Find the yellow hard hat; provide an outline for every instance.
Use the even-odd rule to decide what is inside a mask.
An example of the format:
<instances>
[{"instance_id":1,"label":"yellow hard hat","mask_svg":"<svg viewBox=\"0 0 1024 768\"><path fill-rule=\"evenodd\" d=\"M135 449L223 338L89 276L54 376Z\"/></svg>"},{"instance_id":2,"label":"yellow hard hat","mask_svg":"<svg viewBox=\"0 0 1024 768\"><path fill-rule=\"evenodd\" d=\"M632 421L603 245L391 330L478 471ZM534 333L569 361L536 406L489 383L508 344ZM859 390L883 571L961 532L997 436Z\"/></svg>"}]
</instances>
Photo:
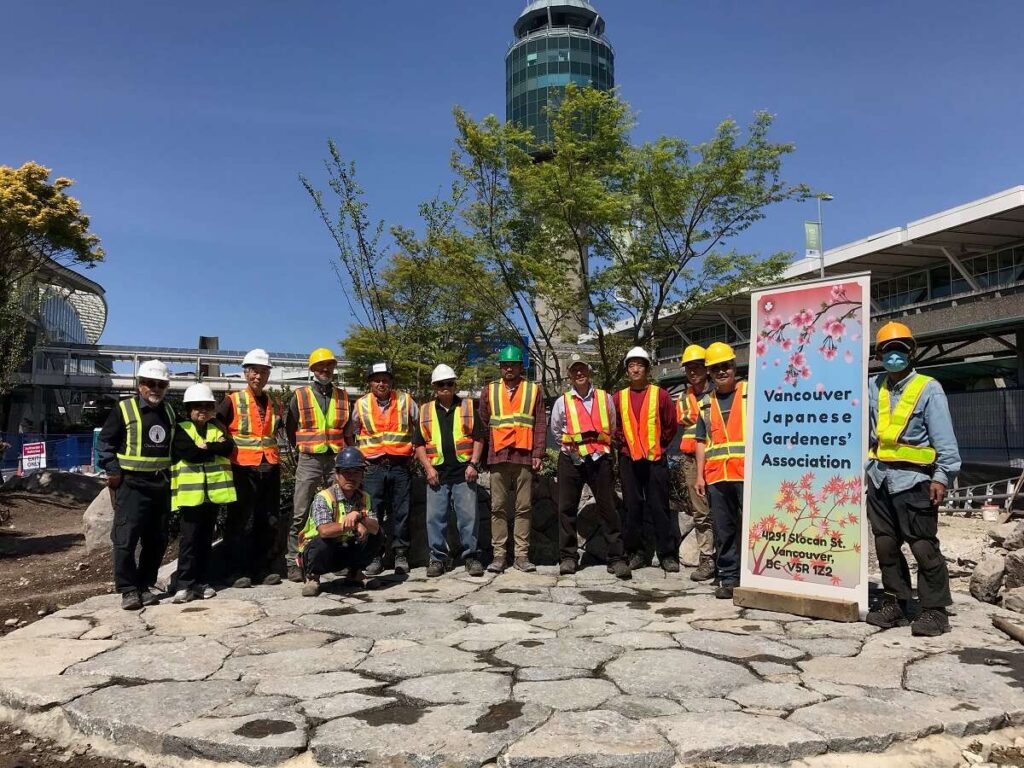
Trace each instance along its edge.
<instances>
[{"instance_id":1,"label":"yellow hard hat","mask_svg":"<svg viewBox=\"0 0 1024 768\"><path fill-rule=\"evenodd\" d=\"M319 348L310 353L308 360L308 367L311 368L315 365L326 361L337 362L336 358L332 351L326 348Z\"/></svg>"},{"instance_id":2,"label":"yellow hard hat","mask_svg":"<svg viewBox=\"0 0 1024 768\"><path fill-rule=\"evenodd\" d=\"M876 347L880 347L884 344L891 341L900 340L906 342L908 347L913 347L915 343L912 331L908 326L900 322L890 321L883 325L878 331L876 337Z\"/></svg>"},{"instance_id":3,"label":"yellow hard hat","mask_svg":"<svg viewBox=\"0 0 1024 768\"><path fill-rule=\"evenodd\" d=\"M706 366L710 366L736 359L735 353L731 346L722 342L714 342L706 348L704 361Z\"/></svg>"},{"instance_id":4,"label":"yellow hard hat","mask_svg":"<svg viewBox=\"0 0 1024 768\"><path fill-rule=\"evenodd\" d=\"M685 349L683 353L681 362L684 367L687 363L696 362L704 362L706 351L704 347L696 344L690 344Z\"/></svg>"}]
</instances>

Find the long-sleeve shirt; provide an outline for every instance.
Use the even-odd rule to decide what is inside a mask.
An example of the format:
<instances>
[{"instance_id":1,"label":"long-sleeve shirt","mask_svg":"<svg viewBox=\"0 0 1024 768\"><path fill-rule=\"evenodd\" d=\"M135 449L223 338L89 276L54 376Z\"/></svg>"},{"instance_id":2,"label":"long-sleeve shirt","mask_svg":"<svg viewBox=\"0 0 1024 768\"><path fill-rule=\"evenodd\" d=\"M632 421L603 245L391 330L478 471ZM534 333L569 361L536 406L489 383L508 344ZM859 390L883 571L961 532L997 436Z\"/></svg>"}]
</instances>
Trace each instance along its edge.
<instances>
[{"instance_id":1,"label":"long-sleeve shirt","mask_svg":"<svg viewBox=\"0 0 1024 768\"><path fill-rule=\"evenodd\" d=\"M126 484L137 487L159 488L168 486L169 474L165 472L135 472L127 470L122 472L117 456L117 452L123 452L127 435L126 430L119 406L114 406L100 432L98 443L99 465L110 475L123 474ZM158 456L169 455L171 437L173 430L173 422L168 418L166 405L162 402L156 406L152 406L143 398L136 396L141 419L141 436L144 455Z\"/></svg>"},{"instance_id":2,"label":"long-sleeve shirt","mask_svg":"<svg viewBox=\"0 0 1024 768\"><path fill-rule=\"evenodd\" d=\"M563 452L571 455L579 451L576 447L561 443L566 430L565 397L560 397L553 403L550 419L550 431ZM597 389L591 386L589 391L582 396L572 387L566 394L571 398L580 400L587 412L593 414ZM612 396L606 392L604 392L605 402L610 424L609 434L614 435L618 428L617 414ZM587 457L594 461L601 457L601 453L591 453Z\"/></svg>"},{"instance_id":3,"label":"long-sleeve shirt","mask_svg":"<svg viewBox=\"0 0 1024 768\"><path fill-rule=\"evenodd\" d=\"M299 418L297 397L294 393L284 416L284 426L288 442L294 448L296 444L296 434ZM312 392L323 413L326 414L333 394L334 384L322 384L314 380L311 386ZM352 427L352 411L343 429L346 446L354 443ZM350 408L354 408L354 401L350 399ZM328 453L334 453L329 448Z\"/></svg>"},{"instance_id":4,"label":"long-sleeve shirt","mask_svg":"<svg viewBox=\"0 0 1024 768\"><path fill-rule=\"evenodd\" d=\"M493 440L489 440L487 459L488 465L503 463L510 463L524 465L530 465L533 459L540 459L545 455L546 445L547 419L543 401L542 392L538 392L533 412L533 448L529 451L513 447L507 447L498 451L494 449ZM485 428L490 430L490 404L489 397L490 385L483 388L479 402L479 417ZM521 378L517 386L522 386L524 382Z\"/></svg>"},{"instance_id":5,"label":"long-sleeve shirt","mask_svg":"<svg viewBox=\"0 0 1024 768\"><path fill-rule=\"evenodd\" d=\"M876 488L881 488L884 481L889 492L893 494L908 490L920 482L929 480L949 486L961 467L961 460L946 397L941 385L933 379L926 384L901 436L901 441L914 445L929 445L936 451L936 458L933 471L930 475L927 468L906 464L893 465L875 460L868 460L866 471L868 477ZM877 444L879 388L885 374L873 378L869 385L869 441L872 446ZM890 409L895 408L907 384L918 374L914 371L896 384L890 386Z\"/></svg>"},{"instance_id":6,"label":"long-sleeve shirt","mask_svg":"<svg viewBox=\"0 0 1024 768\"><path fill-rule=\"evenodd\" d=\"M660 442L663 449L669 448L678 430L678 424L677 409L674 401L666 389L659 387L658 404L658 415L661 431ZM646 391L646 387L639 390L629 389L629 399L633 423L641 423L640 411ZM618 393L614 399L618 421L615 433L615 440L618 445L625 445L626 441L622 428L622 416L620 406L620 400Z\"/></svg>"},{"instance_id":7,"label":"long-sleeve shirt","mask_svg":"<svg viewBox=\"0 0 1024 768\"><path fill-rule=\"evenodd\" d=\"M203 463L213 460L216 456L229 457L234 449L234 442L224 425L212 420L200 425L192 422L198 435L205 440L210 424L216 422L224 434L223 440L207 443L207 448L200 448L183 429L176 429L172 443L172 462L184 461L191 463Z\"/></svg>"}]
</instances>

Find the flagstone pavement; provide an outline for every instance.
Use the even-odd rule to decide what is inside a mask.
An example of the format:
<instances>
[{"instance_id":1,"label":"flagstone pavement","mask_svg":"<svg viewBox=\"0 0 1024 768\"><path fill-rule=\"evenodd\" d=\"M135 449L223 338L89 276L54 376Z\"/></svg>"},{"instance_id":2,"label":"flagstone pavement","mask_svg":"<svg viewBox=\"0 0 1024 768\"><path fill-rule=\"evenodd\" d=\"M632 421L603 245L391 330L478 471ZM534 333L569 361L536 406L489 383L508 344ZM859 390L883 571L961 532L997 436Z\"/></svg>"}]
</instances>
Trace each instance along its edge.
<instances>
[{"instance_id":1,"label":"flagstone pavement","mask_svg":"<svg viewBox=\"0 0 1024 768\"><path fill-rule=\"evenodd\" d=\"M937 639L913 638L908 627L881 633L866 624L840 624L736 607L712 597L710 587L649 567L622 583L598 566L561 578L554 567L475 580L458 571L428 581L420 568L404 581L384 577L375 589L328 589L318 598L301 598L296 584L223 591L213 600L124 612L113 595L96 597L56 613L0 639L0 717L36 731L93 742L110 753L159 762L237 761L251 765L387 766L449 768L495 763L506 768L570 766L667 768L703 761L777 763L827 752L870 752L939 732L965 736L1024 722L1024 651L991 627L991 616L1003 610L958 595L952 633Z\"/></svg>"}]
</instances>

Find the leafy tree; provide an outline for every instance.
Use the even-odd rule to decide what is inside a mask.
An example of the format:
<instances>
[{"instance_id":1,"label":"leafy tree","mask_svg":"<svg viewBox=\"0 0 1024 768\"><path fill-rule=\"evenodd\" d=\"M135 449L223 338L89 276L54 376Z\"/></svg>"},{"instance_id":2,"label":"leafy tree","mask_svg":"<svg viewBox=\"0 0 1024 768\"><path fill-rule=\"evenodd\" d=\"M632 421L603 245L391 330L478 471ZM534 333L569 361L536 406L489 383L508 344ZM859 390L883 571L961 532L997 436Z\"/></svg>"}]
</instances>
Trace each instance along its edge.
<instances>
[{"instance_id":1,"label":"leafy tree","mask_svg":"<svg viewBox=\"0 0 1024 768\"><path fill-rule=\"evenodd\" d=\"M98 237L89 231L90 220L82 211L80 202L65 192L74 182L61 176L50 182L50 169L30 161L19 168L0 166L0 396L9 393L13 387L13 376L27 358L26 338L30 318L37 311L39 300L38 277L54 264L93 267L105 257Z\"/></svg>"}]
</instances>

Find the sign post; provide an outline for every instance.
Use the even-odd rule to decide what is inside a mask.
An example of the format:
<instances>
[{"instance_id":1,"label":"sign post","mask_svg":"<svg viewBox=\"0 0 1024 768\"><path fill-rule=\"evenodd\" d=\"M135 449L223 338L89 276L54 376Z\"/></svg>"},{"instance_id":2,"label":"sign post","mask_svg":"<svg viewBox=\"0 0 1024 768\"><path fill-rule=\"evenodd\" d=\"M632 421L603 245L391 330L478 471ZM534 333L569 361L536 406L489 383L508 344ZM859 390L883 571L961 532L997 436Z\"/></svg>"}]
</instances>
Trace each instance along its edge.
<instances>
[{"instance_id":1,"label":"sign post","mask_svg":"<svg viewBox=\"0 0 1024 768\"><path fill-rule=\"evenodd\" d=\"M36 442L34 443L25 443L22 447L21 462L23 472L34 470L46 469L46 446L45 442Z\"/></svg>"},{"instance_id":2,"label":"sign post","mask_svg":"<svg viewBox=\"0 0 1024 768\"><path fill-rule=\"evenodd\" d=\"M863 467L868 445L867 377L870 294L868 274L765 289L752 294L752 343L749 370L747 439L742 533L741 586L734 595L737 604L836 620L855 621L867 612L868 588L867 569L868 535L863 484Z\"/></svg>"}]
</instances>

